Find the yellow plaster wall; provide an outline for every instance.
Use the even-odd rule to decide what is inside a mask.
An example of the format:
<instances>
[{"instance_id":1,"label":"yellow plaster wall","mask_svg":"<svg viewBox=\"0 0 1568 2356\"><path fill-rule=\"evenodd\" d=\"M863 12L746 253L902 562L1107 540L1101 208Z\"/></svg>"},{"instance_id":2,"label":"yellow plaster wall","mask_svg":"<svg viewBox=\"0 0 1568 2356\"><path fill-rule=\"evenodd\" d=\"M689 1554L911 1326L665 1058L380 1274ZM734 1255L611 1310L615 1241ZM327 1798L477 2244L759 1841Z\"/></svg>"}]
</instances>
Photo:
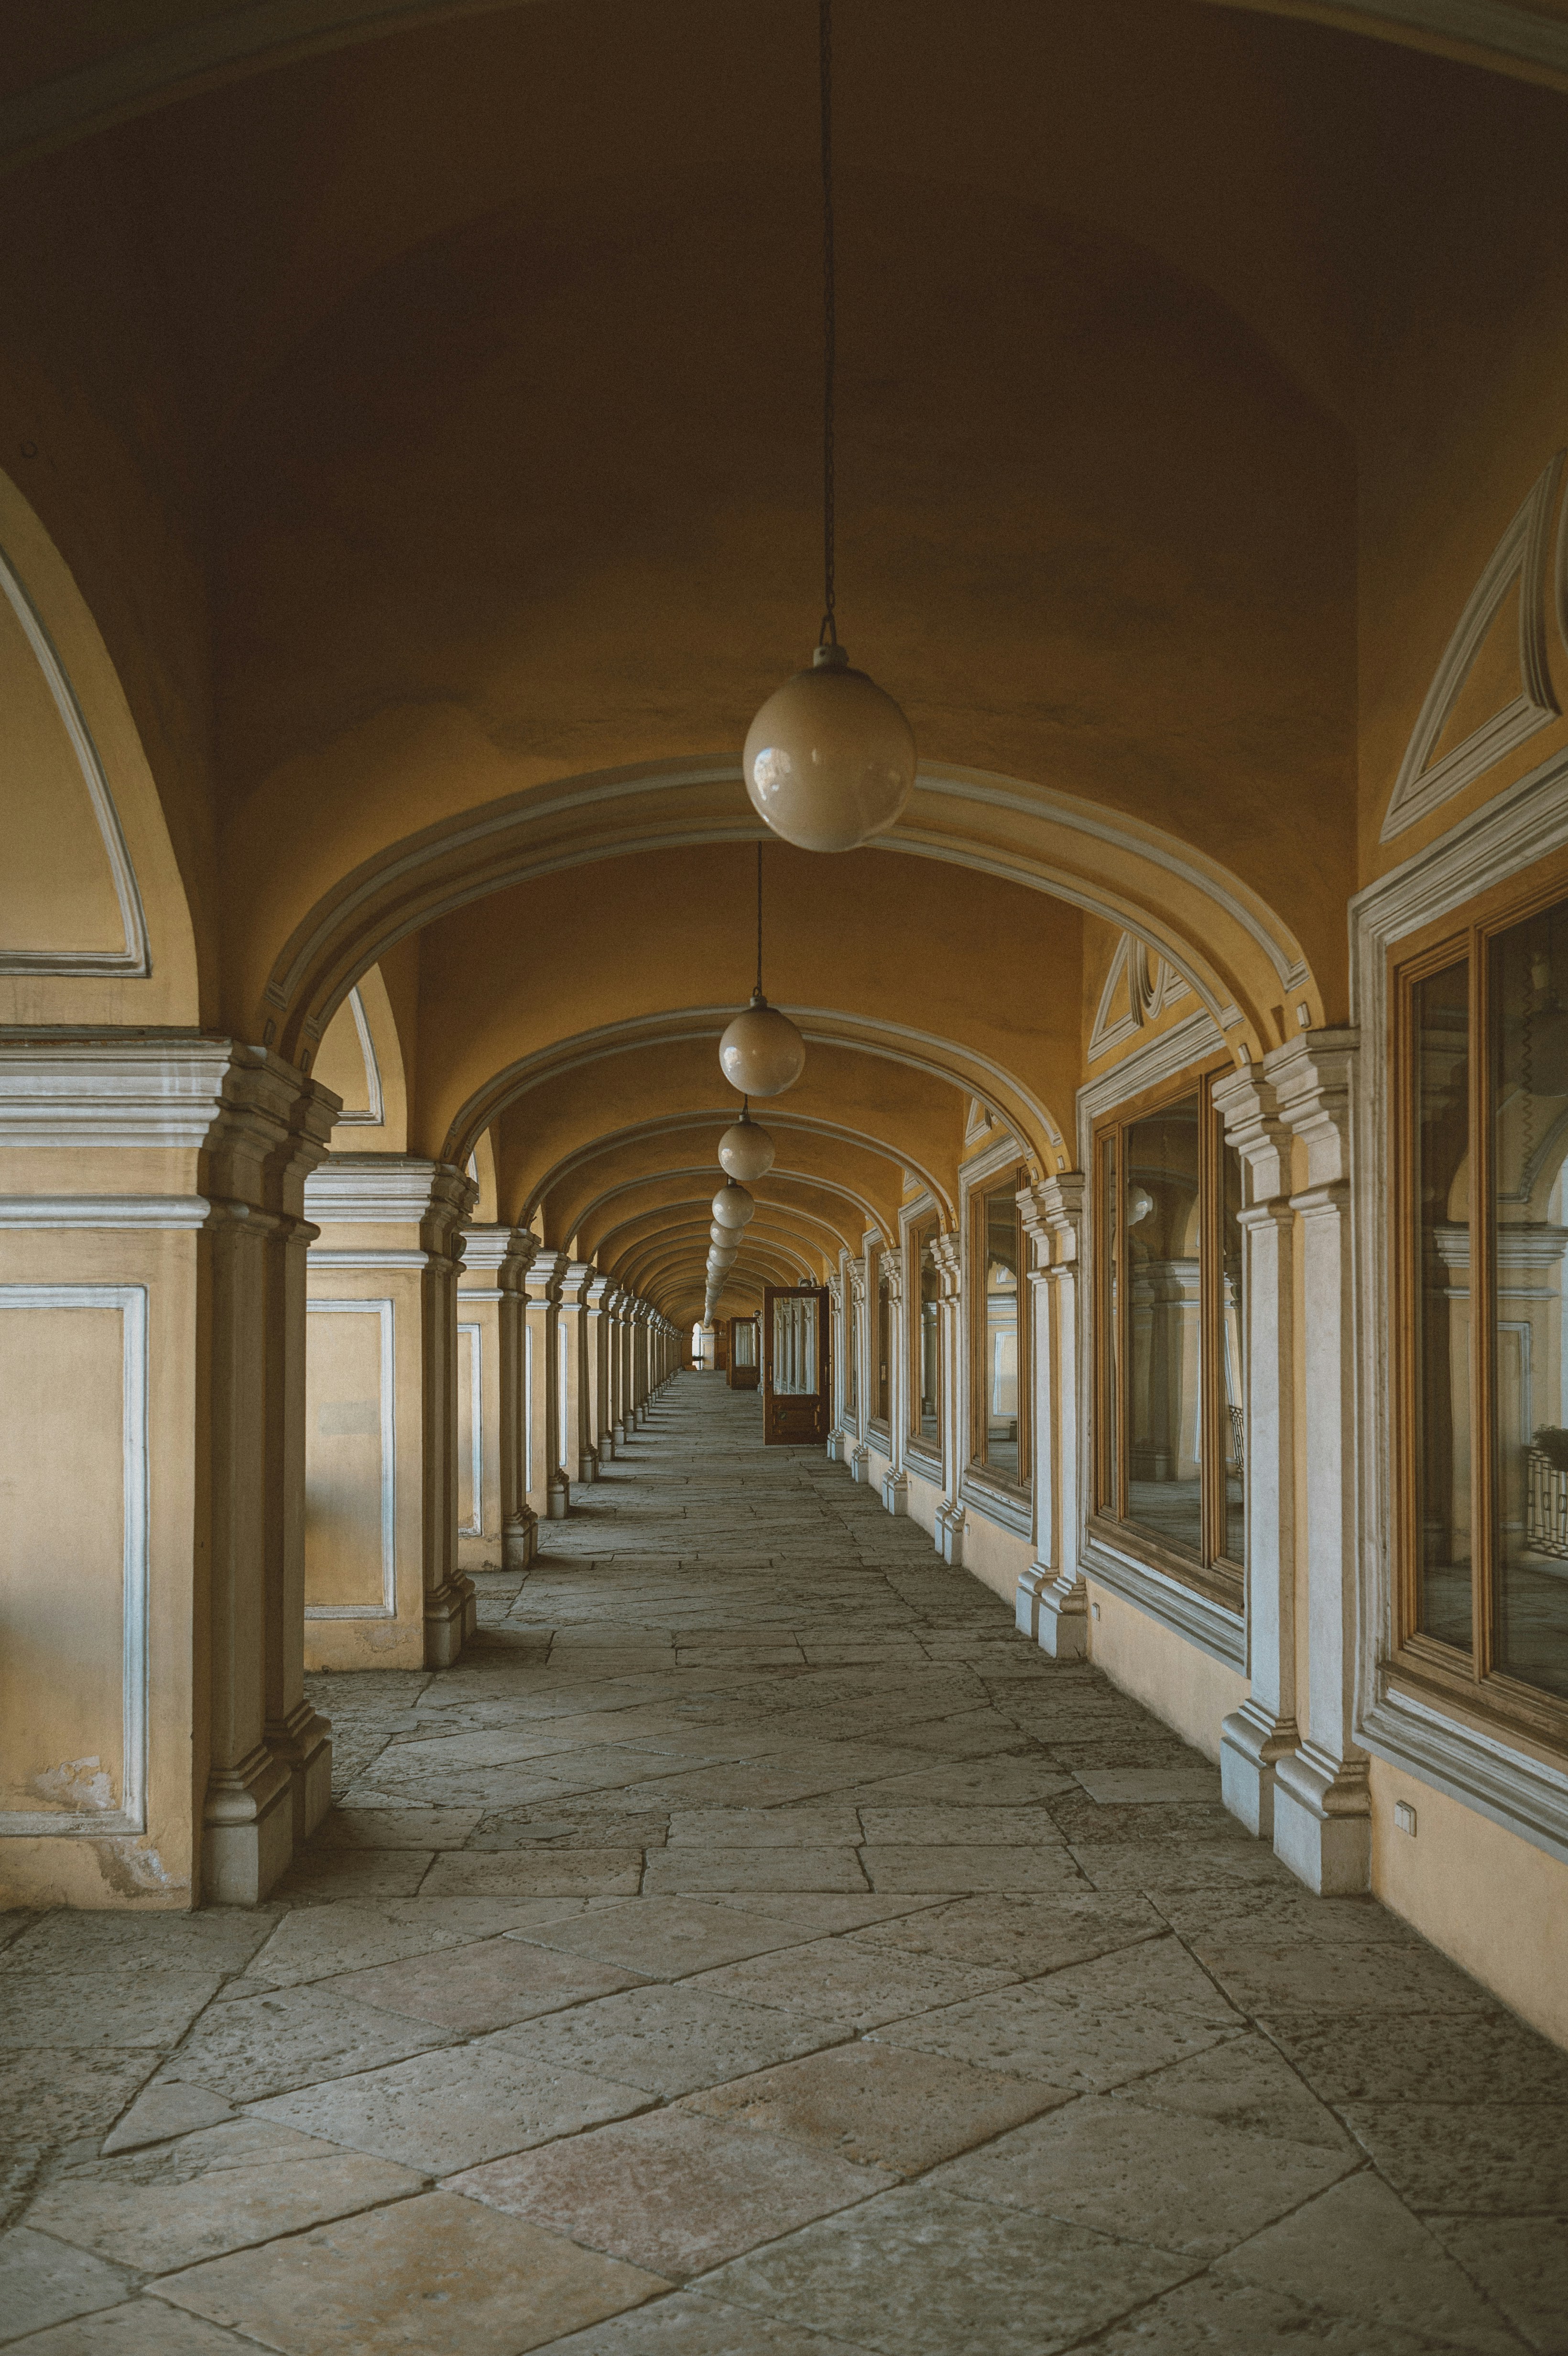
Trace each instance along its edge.
<instances>
[{"instance_id":1,"label":"yellow plaster wall","mask_svg":"<svg viewBox=\"0 0 1568 2356\"><path fill-rule=\"evenodd\" d=\"M1568 1866L1400 1770L1374 1758L1371 1763L1373 1893L1546 2035L1568 2047ZM1393 1808L1402 1800L1417 1811L1414 1837L1394 1828Z\"/></svg>"},{"instance_id":2,"label":"yellow plaster wall","mask_svg":"<svg viewBox=\"0 0 1568 2356\"><path fill-rule=\"evenodd\" d=\"M1215 1762L1220 1757L1221 1720L1248 1697L1247 1679L1179 1637L1090 1579L1089 1655L1114 1681Z\"/></svg>"},{"instance_id":3,"label":"yellow plaster wall","mask_svg":"<svg viewBox=\"0 0 1568 2356\"><path fill-rule=\"evenodd\" d=\"M1010 1613L1013 1610L1018 1582L1034 1558L1030 1542L987 1519L970 1505L966 1506L964 1537L964 1569L1006 1602Z\"/></svg>"}]
</instances>

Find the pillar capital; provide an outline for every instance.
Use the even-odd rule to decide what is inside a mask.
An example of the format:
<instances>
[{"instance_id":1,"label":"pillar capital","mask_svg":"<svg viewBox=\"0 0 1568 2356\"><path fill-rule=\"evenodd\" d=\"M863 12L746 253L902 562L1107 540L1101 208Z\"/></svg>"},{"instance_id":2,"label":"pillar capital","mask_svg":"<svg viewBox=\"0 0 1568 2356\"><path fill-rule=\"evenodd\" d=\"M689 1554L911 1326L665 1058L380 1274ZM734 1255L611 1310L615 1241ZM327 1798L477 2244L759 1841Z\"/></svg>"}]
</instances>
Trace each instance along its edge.
<instances>
[{"instance_id":1,"label":"pillar capital","mask_svg":"<svg viewBox=\"0 0 1568 2356\"><path fill-rule=\"evenodd\" d=\"M1032 1273L1079 1257L1085 1188L1083 1174L1073 1171L1020 1189L1016 1197L1022 1225L1031 1243Z\"/></svg>"},{"instance_id":2,"label":"pillar capital","mask_svg":"<svg viewBox=\"0 0 1568 2356\"><path fill-rule=\"evenodd\" d=\"M904 1256L901 1247L884 1247L880 1253L880 1272L888 1283L891 1300L895 1305L901 1301L903 1292Z\"/></svg>"},{"instance_id":3,"label":"pillar capital","mask_svg":"<svg viewBox=\"0 0 1568 2356\"><path fill-rule=\"evenodd\" d=\"M1225 1142L1240 1153L1248 1169L1248 1202L1253 1206L1279 1201L1290 1193L1292 1133L1289 1123L1282 1115L1275 1087L1262 1066L1251 1064L1219 1075L1211 1084L1211 1100L1223 1118Z\"/></svg>"},{"instance_id":4,"label":"pillar capital","mask_svg":"<svg viewBox=\"0 0 1568 2356\"><path fill-rule=\"evenodd\" d=\"M1346 1183L1349 1178L1351 1098L1360 1033L1352 1029L1324 1029L1289 1040L1264 1055L1263 1068L1274 1089L1280 1116L1307 1146L1307 1187L1317 1188Z\"/></svg>"},{"instance_id":5,"label":"pillar capital","mask_svg":"<svg viewBox=\"0 0 1568 2356\"><path fill-rule=\"evenodd\" d=\"M560 1303L564 1276L571 1264L567 1255L540 1246L536 1251L526 1271L526 1289L530 1304L557 1306Z\"/></svg>"},{"instance_id":6,"label":"pillar capital","mask_svg":"<svg viewBox=\"0 0 1568 2356\"><path fill-rule=\"evenodd\" d=\"M962 1253L960 1238L956 1231L950 1230L940 1233L933 1238L930 1247L933 1261L938 1272L940 1286L940 1299L944 1305L956 1303L960 1296L962 1279Z\"/></svg>"}]
</instances>

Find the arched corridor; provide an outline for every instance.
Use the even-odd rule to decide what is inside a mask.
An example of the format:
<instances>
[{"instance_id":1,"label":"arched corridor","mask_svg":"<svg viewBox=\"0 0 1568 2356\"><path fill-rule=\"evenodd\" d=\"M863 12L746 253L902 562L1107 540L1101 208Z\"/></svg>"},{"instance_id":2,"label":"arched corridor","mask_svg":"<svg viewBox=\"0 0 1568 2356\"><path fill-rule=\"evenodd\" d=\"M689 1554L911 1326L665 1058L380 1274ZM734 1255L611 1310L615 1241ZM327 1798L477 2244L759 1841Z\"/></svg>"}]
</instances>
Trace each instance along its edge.
<instances>
[{"instance_id":1,"label":"arched corridor","mask_svg":"<svg viewBox=\"0 0 1568 2356\"><path fill-rule=\"evenodd\" d=\"M1568 2062L1370 1899L1315 1900L1222 1807L1215 1769L1085 1663L1051 1663L982 1587L943 1568L921 1535L817 1453L763 1447L759 1400L695 1374L677 1378L626 1451L526 1574L483 1573L478 1637L453 1671L323 1675L317 1697L335 1725L339 1801L264 1908L183 1917L10 1917L0 1976L9 2132L44 2144L4 2276L7 2342L38 2356L411 2348L437 2356L555 2347L584 2356L813 2356L1298 2345L1400 2355L1550 2345L1555 2311L1531 2253L1564 2179Z\"/></svg>"}]
</instances>

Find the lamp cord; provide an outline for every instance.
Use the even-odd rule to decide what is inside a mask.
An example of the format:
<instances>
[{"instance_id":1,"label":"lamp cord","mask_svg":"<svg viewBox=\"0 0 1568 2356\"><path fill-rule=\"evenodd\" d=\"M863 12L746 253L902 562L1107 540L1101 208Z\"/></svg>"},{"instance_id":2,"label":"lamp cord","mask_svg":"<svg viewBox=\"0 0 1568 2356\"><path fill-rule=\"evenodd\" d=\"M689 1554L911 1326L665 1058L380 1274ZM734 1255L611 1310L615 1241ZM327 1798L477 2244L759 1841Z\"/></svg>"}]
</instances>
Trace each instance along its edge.
<instances>
[{"instance_id":1,"label":"lamp cord","mask_svg":"<svg viewBox=\"0 0 1568 2356\"><path fill-rule=\"evenodd\" d=\"M756 992L760 998L763 994L763 843L759 841L756 849L757 864L756 882L757 919L756 923L757 941L757 968Z\"/></svg>"},{"instance_id":2,"label":"lamp cord","mask_svg":"<svg viewBox=\"0 0 1568 2356\"><path fill-rule=\"evenodd\" d=\"M836 647L835 453L836 281L832 140L832 0L819 0L820 146L823 212L824 340L823 452L825 603L819 643Z\"/></svg>"}]
</instances>

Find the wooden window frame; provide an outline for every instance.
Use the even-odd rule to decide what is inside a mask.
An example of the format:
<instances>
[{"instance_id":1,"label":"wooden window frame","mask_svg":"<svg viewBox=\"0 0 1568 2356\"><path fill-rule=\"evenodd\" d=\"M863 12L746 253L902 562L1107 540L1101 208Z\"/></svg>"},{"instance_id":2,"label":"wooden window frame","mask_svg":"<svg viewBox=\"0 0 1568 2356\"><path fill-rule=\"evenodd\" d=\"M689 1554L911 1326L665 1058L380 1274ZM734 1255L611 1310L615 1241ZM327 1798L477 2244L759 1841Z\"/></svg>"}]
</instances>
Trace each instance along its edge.
<instances>
[{"instance_id":1,"label":"wooden window frame","mask_svg":"<svg viewBox=\"0 0 1568 2356\"><path fill-rule=\"evenodd\" d=\"M1095 1239L1092 1286L1093 1347L1092 1493L1086 1524L1093 1534L1240 1615L1245 1605L1245 1568L1223 1552L1227 1530L1223 1439L1228 1424L1223 1367L1223 1118L1212 1101L1213 1083L1232 1068L1228 1061L1178 1076L1122 1102L1093 1124L1092 1158L1092 1228ZM1201 1455L1201 1553L1193 1554L1162 1541L1125 1515L1131 1368L1131 1290L1126 1280L1124 1208L1126 1184L1126 1131L1131 1126L1197 1092L1200 1107L1199 1202ZM1113 1225L1105 1219L1107 1148L1114 1142L1116 1158L1116 1216ZM1115 1279L1118 1309L1115 1354L1106 1347L1113 1273ZM1113 1380L1115 1387L1114 1415L1106 1411Z\"/></svg>"},{"instance_id":2,"label":"wooden window frame","mask_svg":"<svg viewBox=\"0 0 1568 2356\"><path fill-rule=\"evenodd\" d=\"M1390 1187L1387 1206L1392 1370L1392 1452L1393 1526L1390 1685L1488 1730L1502 1729L1555 1764L1568 1752L1568 1702L1497 1668L1496 1372L1497 1289L1493 1168L1488 1119L1490 1064L1489 944L1494 937L1568 896L1568 851L1561 851L1483 893L1388 948L1387 956ZM1472 1653L1468 1655L1419 1629L1419 1403L1416 1390L1419 1269L1417 1066L1411 1049L1413 994L1421 981L1462 962L1468 976L1469 1360Z\"/></svg>"},{"instance_id":3,"label":"wooden window frame","mask_svg":"<svg viewBox=\"0 0 1568 2356\"><path fill-rule=\"evenodd\" d=\"M936 1409L936 1434L925 1434L921 1421L923 1325L922 1269L927 1247L937 1240L942 1231L939 1213L933 1208L909 1221L904 1230L904 1285L907 1308L907 1376L906 1442L939 1460L942 1454L944 1358L940 1343L940 1312L938 1331Z\"/></svg>"},{"instance_id":4,"label":"wooden window frame","mask_svg":"<svg viewBox=\"0 0 1568 2356\"><path fill-rule=\"evenodd\" d=\"M968 1190L969 1396L969 1470L1008 1492L1028 1492L1032 1474L1032 1435L1029 1412L1032 1387L1029 1239L1015 1196L1029 1180L1022 1168L987 1179L976 1179ZM985 1205L992 1195L1006 1192L1012 1197L1018 1281L1017 1375L1019 1403L1019 1468L1016 1473L992 1464L987 1459L985 1400L988 1322L985 1274L988 1258L988 1223Z\"/></svg>"}]
</instances>

